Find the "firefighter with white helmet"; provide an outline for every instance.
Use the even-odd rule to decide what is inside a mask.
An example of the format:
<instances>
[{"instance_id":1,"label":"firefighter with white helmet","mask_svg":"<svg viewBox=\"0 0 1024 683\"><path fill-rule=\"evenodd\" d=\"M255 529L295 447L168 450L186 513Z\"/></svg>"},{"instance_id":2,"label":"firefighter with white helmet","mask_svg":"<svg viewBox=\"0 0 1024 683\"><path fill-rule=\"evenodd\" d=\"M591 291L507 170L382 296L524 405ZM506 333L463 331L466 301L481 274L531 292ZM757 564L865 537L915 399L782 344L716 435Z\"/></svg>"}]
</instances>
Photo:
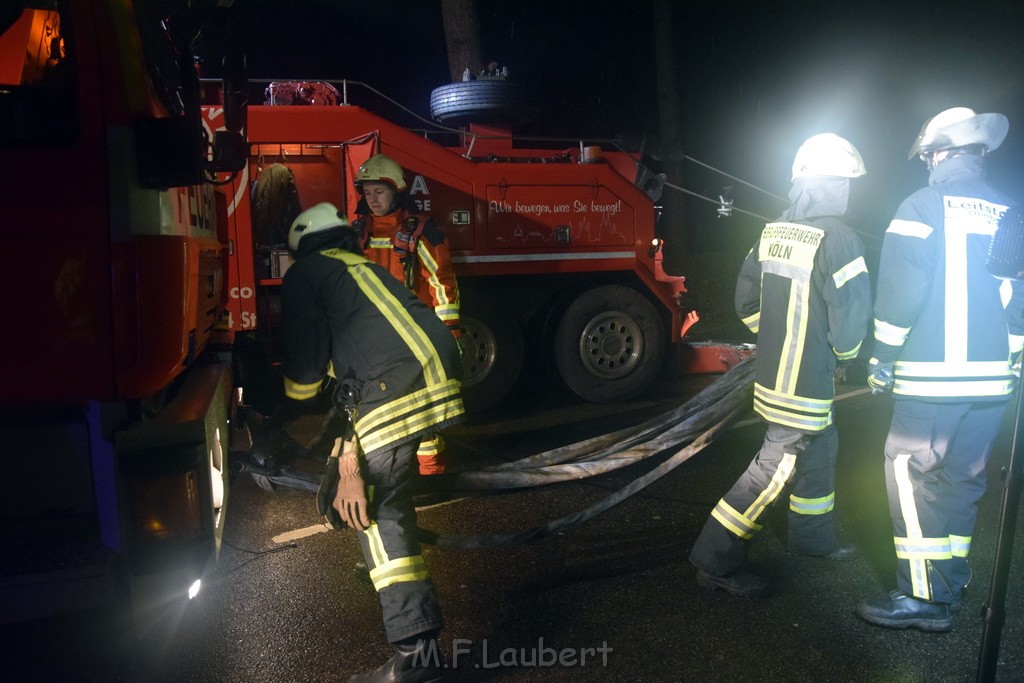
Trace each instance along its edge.
<instances>
[{"instance_id":1,"label":"firefighter with white helmet","mask_svg":"<svg viewBox=\"0 0 1024 683\"><path fill-rule=\"evenodd\" d=\"M972 573L967 558L976 519L976 505L986 487L986 462L1015 382L1010 368L1024 341L1024 298L1020 281L1000 280L986 272L990 242L1000 218L1013 202L986 182L986 155L1000 146L1009 130L1006 116L954 106L925 121L907 156L921 158L929 171L928 186L904 199L887 229L882 247L874 311L874 349L869 364L869 383L875 393L894 392L894 413L885 446L885 469L897 560L897 588L884 597L860 601L855 612L867 622L883 627L949 631Z\"/></svg>"},{"instance_id":2,"label":"firefighter with white helmet","mask_svg":"<svg viewBox=\"0 0 1024 683\"><path fill-rule=\"evenodd\" d=\"M416 535L416 514L412 499L418 443L438 430L462 420L464 412L460 396L461 359L456 340L433 312L382 268L363 257L360 237L331 203L321 203L301 213L291 226L288 242L296 261L286 272L281 289L285 393L300 402L317 396L331 367L339 383L336 399L348 417L348 428L337 436L318 500L318 508L337 529L345 525L356 528L361 548L380 601L384 626L395 655L378 670L350 679L356 681L436 680L443 674L435 640L443 625L441 612Z\"/></svg>"},{"instance_id":3,"label":"firefighter with white helmet","mask_svg":"<svg viewBox=\"0 0 1024 683\"><path fill-rule=\"evenodd\" d=\"M381 265L419 297L449 329L457 339L460 335L460 300L456 278L452 268L446 236L433 219L420 212L409 196L407 182L402 168L388 156L377 153L361 165L356 173L355 186L361 197L356 212L359 216L352 225L363 234L365 255L370 260ZM421 474L442 474L445 470L442 438L438 434L432 439L423 440L418 456Z\"/></svg>"},{"instance_id":4,"label":"firefighter with white helmet","mask_svg":"<svg viewBox=\"0 0 1024 683\"><path fill-rule=\"evenodd\" d=\"M769 580L744 570L748 542L761 527L760 517L790 483L788 549L795 554L839 560L855 555L855 547L840 543L834 524L835 474L838 440L833 422L834 376L837 366L855 360L866 334L870 313L870 284L860 239L840 218L847 212L851 180L866 174L863 160L854 146L835 134L825 133L806 139L794 157L789 208L776 220L767 224L742 265L735 294L736 313L757 337L754 410L769 422L763 445L746 470L714 508L690 554L700 584L745 597L761 597L769 593Z\"/></svg>"}]
</instances>

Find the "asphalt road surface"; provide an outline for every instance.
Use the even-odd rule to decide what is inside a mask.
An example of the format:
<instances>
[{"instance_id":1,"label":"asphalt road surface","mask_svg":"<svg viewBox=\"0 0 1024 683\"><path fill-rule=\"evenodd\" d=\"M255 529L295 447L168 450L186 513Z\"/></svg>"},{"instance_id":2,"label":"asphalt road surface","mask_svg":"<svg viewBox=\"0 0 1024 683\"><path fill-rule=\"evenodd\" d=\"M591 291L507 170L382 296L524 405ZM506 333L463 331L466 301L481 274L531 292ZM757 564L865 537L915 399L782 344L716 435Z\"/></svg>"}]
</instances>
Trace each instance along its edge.
<instances>
[{"instance_id":1,"label":"asphalt road surface","mask_svg":"<svg viewBox=\"0 0 1024 683\"><path fill-rule=\"evenodd\" d=\"M980 613L988 597L1003 488L999 471L1008 463L1014 411L1010 410L990 464L990 485L983 501L970 556L976 574L950 634L878 629L857 620L852 609L859 599L883 594L895 586L893 549L884 482L882 450L892 399L872 396L859 386L840 385L836 415L841 440L837 506L842 534L862 550L856 559L840 562L790 555L785 550L786 505L775 505L750 549L750 569L773 578L773 596L757 602L698 587L686 557L712 507L745 467L762 442L764 423L748 416L689 461L605 513L577 527L528 544L475 549L424 547L447 622L440 641L451 681L969 681L975 679L983 627ZM170 626L139 635L130 646L104 650L101 617L26 626L26 642L49 636L48 647L2 669L28 672L23 680L268 681L344 681L351 674L372 669L390 657L374 592L350 572L360 553L353 532L324 531L311 493L292 489L265 491L246 475L234 480L221 558L203 591ZM659 385L645 400L624 405L588 406L564 395L525 396L446 433L456 464L469 468L518 458L651 418L683 402L716 377L705 375ZM573 482L435 502L420 509L420 526L444 534L516 532L585 508L623 487L666 458L659 456L608 474ZM1024 573L1019 550L1012 566L996 681L1024 681Z\"/></svg>"}]
</instances>

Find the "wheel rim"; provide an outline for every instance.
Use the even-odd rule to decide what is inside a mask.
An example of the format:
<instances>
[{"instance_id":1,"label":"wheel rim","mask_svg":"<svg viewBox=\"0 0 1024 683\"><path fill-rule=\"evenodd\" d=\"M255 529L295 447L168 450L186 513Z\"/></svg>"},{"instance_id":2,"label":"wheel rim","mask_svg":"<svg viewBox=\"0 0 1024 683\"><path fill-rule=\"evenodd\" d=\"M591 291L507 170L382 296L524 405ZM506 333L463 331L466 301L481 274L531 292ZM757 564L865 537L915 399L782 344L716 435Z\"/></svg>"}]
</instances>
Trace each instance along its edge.
<instances>
[{"instance_id":1,"label":"wheel rim","mask_svg":"<svg viewBox=\"0 0 1024 683\"><path fill-rule=\"evenodd\" d=\"M462 351L463 371L462 386L473 386L481 382L492 370L495 364L497 348L496 338L489 327L471 318L463 317L460 325L461 335L459 342Z\"/></svg>"},{"instance_id":2,"label":"wheel rim","mask_svg":"<svg viewBox=\"0 0 1024 683\"><path fill-rule=\"evenodd\" d=\"M630 373L639 362L643 354L643 337L641 328L635 320L622 312L612 311L602 313L589 320L581 335L579 347L580 357L587 370L596 376L611 379L620 378Z\"/></svg>"}]
</instances>

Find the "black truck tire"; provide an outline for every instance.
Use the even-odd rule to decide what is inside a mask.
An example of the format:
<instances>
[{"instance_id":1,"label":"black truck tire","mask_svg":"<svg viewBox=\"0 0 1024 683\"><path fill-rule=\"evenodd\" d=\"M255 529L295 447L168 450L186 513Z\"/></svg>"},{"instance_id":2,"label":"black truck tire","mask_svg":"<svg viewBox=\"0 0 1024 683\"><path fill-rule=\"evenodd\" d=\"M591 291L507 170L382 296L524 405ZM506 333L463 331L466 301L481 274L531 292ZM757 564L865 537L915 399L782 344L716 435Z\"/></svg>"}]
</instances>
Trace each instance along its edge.
<instances>
[{"instance_id":1,"label":"black truck tire","mask_svg":"<svg viewBox=\"0 0 1024 683\"><path fill-rule=\"evenodd\" d=\"M649 387L663 367L666 350L666 332L656 309L648 299L633 289L618 285L604 285L582 292L567 308L559 323L555 337L554 355L559 372L569 389L586 401L597 403L617 402L632 399Z\"/></svg>"},{"instance_id":2,"label":"black truck tire","mask_svg":"<svg viewBox=\"0 0 1024 683\"><path fill-rule=\"evenodd\" d=\"M460 323L464 373L462 387L463 400L468 412L480 412L498 403L511 389L519 378L524 356L524 345L521 327L517 319L508 309L483 292L462 290L460 293Z\"/></svg>"},{"instance_id":3,"label":"black truck tire","mask_svg":"<svg viewBox=\"0 0 1024 683\"><path fill-rule=\"evenodd\" d=\"M503 80L472 80L447 84L434 89L431 94L430 103L432 117L440 123L451 124L478 122L525 123L537 115L538 110L530 101L526 87L522 84Z\"/></svg>"}]
</instances>

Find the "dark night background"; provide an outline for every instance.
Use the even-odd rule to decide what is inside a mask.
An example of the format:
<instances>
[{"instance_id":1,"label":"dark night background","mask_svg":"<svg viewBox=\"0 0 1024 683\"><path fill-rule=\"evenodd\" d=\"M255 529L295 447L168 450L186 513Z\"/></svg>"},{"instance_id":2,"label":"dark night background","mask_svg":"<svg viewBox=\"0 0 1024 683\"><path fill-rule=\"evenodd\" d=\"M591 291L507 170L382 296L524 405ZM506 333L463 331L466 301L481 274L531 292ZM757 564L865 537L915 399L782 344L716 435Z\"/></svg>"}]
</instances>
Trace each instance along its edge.
<instances>
[{"instance_id":1,"label":"dark night background","mask_svg":"<svg viewBox=\"0 0 1024 683\"><path fill-rule=\"evenodd\" d=\"M900 200L927 181L924 165L905 156L924 120L953 105L1004 113L1010 118L1010 136L991 158L992 182L1018 200L1024 199L1024 40L1024 4L1013 0L952 3L911 1L883 3L731 2L672 2L675 83L679 97L681 144L672 150L660 142L656 86L653 10L651 1L566 0L482 0L477 3L483 58L508 67L512 79L528 84L543 106L543 118L515 132L586 139L617 138L644 142L650 166L663 171L673 155L687 155L782 197L788 193L791 160L800 143L814 133L833 131L851 140L864 156L869 175L859 183L858 223L870 253ZM235 0L239 22L232 36L244 44L252 79L348 79L365 82L429 120L431 89L450 82L440 0L400 0L357 3L332 0ZM687 198L685 229L690 248L713 250L750 244L760 221L738 213L729 219L716 219L714 204ZM670 182L703 195L717 197L723 185L733 185L736 207L774 218L785 204L685 160ZM382 102L361 101L353 94L352 101L411 127L425 126ZM201 47L211 74L216 74L220 36L210 35ZM678 230L678 216L668 226Z\"/></svg>"}]
</instances>

